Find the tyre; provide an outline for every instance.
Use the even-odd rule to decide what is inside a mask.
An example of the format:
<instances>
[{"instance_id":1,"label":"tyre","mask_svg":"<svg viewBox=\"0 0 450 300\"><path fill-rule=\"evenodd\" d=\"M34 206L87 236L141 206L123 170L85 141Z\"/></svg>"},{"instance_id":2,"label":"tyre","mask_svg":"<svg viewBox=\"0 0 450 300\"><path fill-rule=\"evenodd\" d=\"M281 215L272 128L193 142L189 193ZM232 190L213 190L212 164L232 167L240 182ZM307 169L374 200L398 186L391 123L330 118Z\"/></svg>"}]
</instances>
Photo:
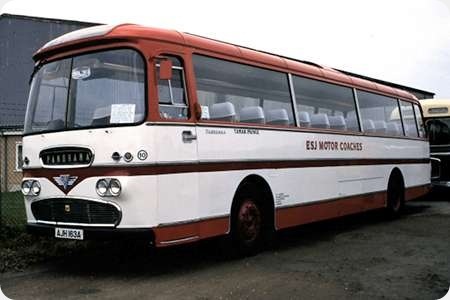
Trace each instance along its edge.
<instances>
[{"instance_id":1,"label":"tyre","mask_svg":"<svg viewBox=\"0 0 450 300\"><path fill-rule=\"evenodd\" d=\"M247 188L239 192L232 212L231 225L231 231L230 236L235 256L246 256L253 255L260 251L264 245L270 245L273 234L273 218L270 218L270 211L267 206L264 206L264 196L256 192L252 189Z\"/></svg>"},{"instance_id":2,"label":"tyre","mask_svg":"<svg viewBox=\"0 0 450 300\"><path fill-rule=\"evenodd\" d=\"M387 202L386 209L388 217L395 218L399 217L403 209L404 205L404 184L401 175L393 173L389 180L387 194Z\"/></svg>"}]
</instances>

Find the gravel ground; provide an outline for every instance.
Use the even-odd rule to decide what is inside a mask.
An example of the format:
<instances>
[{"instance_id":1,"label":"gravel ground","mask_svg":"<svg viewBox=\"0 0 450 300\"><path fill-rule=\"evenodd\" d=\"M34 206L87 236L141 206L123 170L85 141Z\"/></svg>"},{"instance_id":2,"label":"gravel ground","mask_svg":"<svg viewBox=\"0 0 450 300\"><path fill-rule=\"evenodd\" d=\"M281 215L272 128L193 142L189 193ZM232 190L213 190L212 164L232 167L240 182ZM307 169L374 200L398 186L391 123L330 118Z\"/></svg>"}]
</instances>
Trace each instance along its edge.
<instances>
[{"instance_id":1,"label":"gravel ground","mask_svg":"<svg viewBox=\"0 0 450 300\"><path fill-rule=\"evenodd\" d=\"M0 274L1 289L11 299L84 299L89 298L112 299L295 299L439 299L445 295L450 285L450 201L444 196L433 196L428 198L408 203L403 216L397 220L386 221L381 211L376 211L300 227L282 232L278 236L276 248L251 257L235 260L223 259L218 242L208 241L187 246L156 250L139 243L95 243L76 251L69 252L64 256L29 267L21 272L9 272Z\"/></svg>"}]
</instances>

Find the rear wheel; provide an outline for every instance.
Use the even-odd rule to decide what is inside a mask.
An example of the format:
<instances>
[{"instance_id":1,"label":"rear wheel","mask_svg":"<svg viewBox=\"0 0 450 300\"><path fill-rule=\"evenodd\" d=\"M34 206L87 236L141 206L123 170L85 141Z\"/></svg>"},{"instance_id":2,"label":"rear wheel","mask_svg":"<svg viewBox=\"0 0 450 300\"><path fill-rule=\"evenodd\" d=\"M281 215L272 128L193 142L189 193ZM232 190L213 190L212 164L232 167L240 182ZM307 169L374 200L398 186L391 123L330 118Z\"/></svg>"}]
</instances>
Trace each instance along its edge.
<instances>
[{"instance_id":1,"label":"rear wheel","mask_svg":"<svg viewBox=\"0 0 450 300\"><path fill-rule=\"evenodd\" d=\"M391 177L388 184L387 197L387 206L386 208L388 216L392 218L398 217L401 213L403 209L404 205L404 186L403 181L401 175L394 173Z\"/></svg>"},{"instance_id":2,"label":"rear wheel","mask_svg":"<svg viewBox=\"0 0 450 300\"><path fill-rule=\"evenodd\" d=\"M241 201L239 208L237 212L236 221L236 228L237 241L245 247L251 247L259 241L261 237L262 223L262 213L258 205L254 201L253 199L249 198Z\"/></svg>"},{"instance_id":3,"label":"rear wheel","mask_svg":"<svg viewBox=\"0 0 450 300\"><path fill-rule=\"evenodd\" d=\"M235 204L233 207L231 222L231 231L230 236L235 254L239 256L244 256L256 254L260 250L264 244L270 244L273 231L273 223L271 224L270 212L268 208L264 206L264 199L262 194L257 192L253 189L246 189L238 194Z\"/></svg>"}]
</instances>

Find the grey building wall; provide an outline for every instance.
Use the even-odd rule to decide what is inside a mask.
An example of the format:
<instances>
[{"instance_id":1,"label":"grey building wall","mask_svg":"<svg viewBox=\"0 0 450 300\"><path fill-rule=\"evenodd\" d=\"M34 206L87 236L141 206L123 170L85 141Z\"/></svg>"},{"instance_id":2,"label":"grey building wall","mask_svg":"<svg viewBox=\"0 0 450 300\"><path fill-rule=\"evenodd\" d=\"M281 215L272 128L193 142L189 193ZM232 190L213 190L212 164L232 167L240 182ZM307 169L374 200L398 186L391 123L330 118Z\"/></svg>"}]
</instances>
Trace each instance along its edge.
<instances>
[{"instance_id":1,"label":"grey building wall","mask_svg":"<svg viewBox=\"0 0 450 300\"><path fill-rule=\"evenodd\" d=\"M95 24L61 20L37 18L4 14L0 16L0 128L15 127L23 127L26 106L29 89L29 79L34 67L34 63L32 59L33 53L50 40L65 33L85 27L91 26Z\"/></svg>"}]
</instances>

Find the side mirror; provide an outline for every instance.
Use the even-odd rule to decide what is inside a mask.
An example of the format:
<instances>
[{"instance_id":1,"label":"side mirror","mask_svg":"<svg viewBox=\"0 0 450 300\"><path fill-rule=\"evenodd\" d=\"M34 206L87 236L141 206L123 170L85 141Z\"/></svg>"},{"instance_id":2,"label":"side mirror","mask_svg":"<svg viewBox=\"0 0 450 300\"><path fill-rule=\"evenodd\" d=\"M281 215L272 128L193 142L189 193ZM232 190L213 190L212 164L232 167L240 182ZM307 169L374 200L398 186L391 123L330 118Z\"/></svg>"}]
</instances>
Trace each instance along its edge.
<instances>
[{"instance_id":1,"label":"side mirror","mask_svg":"<svg viewBox=\"0 0 450 300\"><path fill-rule=\"evenodd\" d=\"M159 79L164 80L170 80L172 77L172 61L168 59L163 59L158 63L160 64L159 71Z\"/></svg>"}]
</instances>

